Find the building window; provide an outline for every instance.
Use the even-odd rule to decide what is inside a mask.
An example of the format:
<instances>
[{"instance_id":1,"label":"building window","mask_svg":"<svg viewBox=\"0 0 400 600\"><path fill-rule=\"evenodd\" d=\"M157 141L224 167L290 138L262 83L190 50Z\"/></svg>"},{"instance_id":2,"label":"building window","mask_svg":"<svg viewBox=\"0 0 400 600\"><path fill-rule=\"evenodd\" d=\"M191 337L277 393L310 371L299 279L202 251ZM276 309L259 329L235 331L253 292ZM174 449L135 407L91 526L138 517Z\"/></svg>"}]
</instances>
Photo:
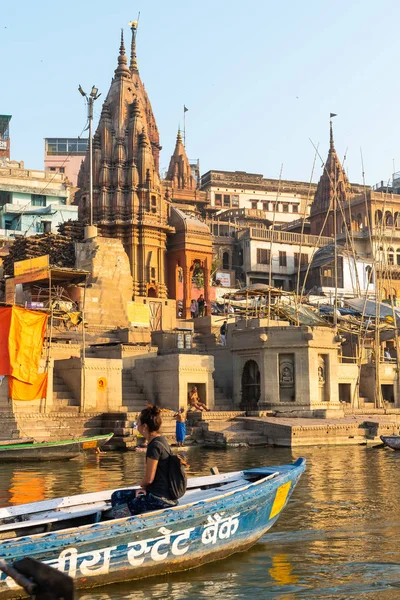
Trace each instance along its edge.
<instances>
[{"instance_id":1,"label":"building window","mask_svg":"<svg viewBox=\"0 0 400 600\"><path fill-rule=\"evenodd\" d=\"M157 199L155 195L152 195L151 198L151 211L152 213L156 213L157 211Z\"/></svg>"},{"instance_id":2,"label":"building window","mask_svg":"<svg viewBox=\"0 0 400 600\"><path fill-rule=\"evenodd\" d=\"M257 210L258 208L258 201L252 201L251 203L251 207L253 210Z\"/></svg>"},{"instance_id":3,"label":"building window","mask_svg":"<svg viewBox=\"0 0 400 600\"><path fill-rule=\"evenodd\" d=\"M288 213L289 211L289 205L287 203L283 203L282 206L282 210L284 213Z\"/></svg>"},{"instance_id":4,"label":"building window","mask_svg":"<svg viewBox=\"0 0 400 600\"><path fill-rule=\"evenodd\" d=\"M32 206L46 207L46 196L44 195L31 194L31 202Z\"/></svg>"},{"instance_id":5,"label":"building window","mask_svg":"<svg viewBox=\"0 0 400 600\"><path fill-rule=\"evenodd\" d=\"M239 195L232 195L231 197L232 203L232 207L239 207Z\"/></svg>"},{"instance_id":6,"label":"building window","mask_svg":"<svg viewBox=\"0 0 400 600\"><path fill-rule=\"evenodd\" d=\"M66 138L47 138L46 141L46 151L47 155L79 154L81 155L85 154L88 147L88 139L82 138L84 139L74 138L70 139Z\"/></svg>"},{"instance_id":7,"label":"building window","mask_svg":"<svg viewBox=\"0 0 400 600\"><path fill-rule=\"evenodd\" d=\"M60 173L65 173L65 168L64 167L60 167L59 170Z\"/></svg>"},{"instance_id":8,"label":"building window","mask_svg":"<svg viewBox=\"0 0 400 600\"><path fill-rule=\"evenodd\" d=\"M279 251L279 266L282 267L286 267L287 265L287 256L285 251Z\"/></svg>"},{"instance_id":9,"label":"building window","mask_svg":"<svg viewBox=\"0 0 400 600\"><path fill-rule=\"evenodd\" d=\"M215 206L222 206L222 195L220 194L215 194Z\"/></svg>"},{"instance_id":10,"label":"building window","mask_svg":"<svg viewBox=\"0 0 400 600\"><path fill-rule=\"evenodd\" d=\"M263 202L263 210L265 211L269 211L269 203L267 202Z\"/></svg>"},{"instance_id":11,"label":"building window","mask_svg":"<svg viewBox=\"0 0 400 600\"><path fill-rule=\"evenodd\" d=\"M394 249L390 247L387 252L388 252L388 264L390 265L394 265Z\"/></svg>"},{"instance_id":12,"label":"building window","mask_svg":"<svg viewBox=\"0 0 400 600\"><path fill-rule=\"evenodd\" d=\"M50 171L52 172L56 172L56 167L50 167Z\"/></svg>"},{"instance_id":13,"label":"building window","mask_svg":"<svg viewBox=\"0 0 400 600\"><path fill-rule=\"evenodd\" d=\"M228 194L224 194L224 197L223 201L224 207L230 207L230 195Z\"/></svg>"},{"instance_id":14,"label":"building window","mask_svg":"<svg viewBox=\"0 0 400 600\"><path fill-rule=\"evenodd\" d=\"M299 258L300 260L301 265L307 265L308 263L308 255L305 253L301 253L301 257L300 258L300 253L295 253L294 256L294 264L296 268L299 264Z\"/></svg>"},{"instance_id":15,"label":"building window","mask_svg":"<svg viewBox=\"0 0 400 600\"><path fill-rule=\"evenodd\" d=\"M153 267L151 267L151 279L155 280L156 272L155 268Z\"/></svg>"},{"instance_id":16,"label":"building window","mask_svg":"<svg viewBox=\"0 0 400 600\"><path fill-rule=\"evenodd\" d=\"M298 213L299 211L299 206L297 204L293 204L292 207L292 212L294 213Z\"/></svg>"},{"instance_id":17,"label":"building window","mask_svg":"<svg viewBox=\"0 0 400 600\"><path fill-rule=\"evenodd\" d=\"M269 264L270 260L270 250L259 248L257 250L257 263L260 264Z\"/></svg>"},{"instance_id":18,"label":"building window","mask_svg":"<svg viewBox=\"0 0 400 600\"><path fill-rule=\"evenodd\" d=\"M368 265L365 270L366 270L366 274L367 278L366 285L374 283L372 267ZM398 256L398 262L399 260L399 254ZM397 263L400 264L400 262Z\"/></svg>"}]
</instances>

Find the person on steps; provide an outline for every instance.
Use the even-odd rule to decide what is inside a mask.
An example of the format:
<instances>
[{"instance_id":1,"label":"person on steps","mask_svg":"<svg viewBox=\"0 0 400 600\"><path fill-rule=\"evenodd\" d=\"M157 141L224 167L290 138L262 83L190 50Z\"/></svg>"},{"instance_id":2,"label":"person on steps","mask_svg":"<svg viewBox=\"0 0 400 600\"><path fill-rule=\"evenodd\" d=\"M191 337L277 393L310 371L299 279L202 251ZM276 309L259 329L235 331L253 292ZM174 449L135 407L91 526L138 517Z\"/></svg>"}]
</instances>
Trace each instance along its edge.
<instances>
[{"instance_id":1,"label":"person on steps","mask_svg":"<svg viewBox=\"0 0 400 600\"><path fill-rule=\"evenodd\" d=\"M178 446L180 447L184 446L184 443L186 435L186 423L185 408L181 407L177 413L173 416L176 420L176 441Z\"/></svg>"},{"instance_id":2,"label":"person on steps","mask_svg":"<svg viewBox=\"0 0 400 600\"><path fill-rule=\"evenodd\" d=\"M200 399L196 385L195 387L194 385L188 395L189 409L189 410L196 411L210 411L207 407Z\"/></svg>"},{"instance_id":3,"label":"person on steps","mask_svg":"<svg viewBox=\"0 0 400 600\"><path fill-rule=\"evenodd\" d=\"M110 495L114 518L119 518L165 508L176 506L178 502L171 497L168 465L171 452L166 438L159 433L162 422L160 409L156 406L147 406L140 414L137 424L138 431L145 439L147 443L145 470L144 476L140 484L140 488L135 490L119 490Z\"/></svg>"}]
</instances>

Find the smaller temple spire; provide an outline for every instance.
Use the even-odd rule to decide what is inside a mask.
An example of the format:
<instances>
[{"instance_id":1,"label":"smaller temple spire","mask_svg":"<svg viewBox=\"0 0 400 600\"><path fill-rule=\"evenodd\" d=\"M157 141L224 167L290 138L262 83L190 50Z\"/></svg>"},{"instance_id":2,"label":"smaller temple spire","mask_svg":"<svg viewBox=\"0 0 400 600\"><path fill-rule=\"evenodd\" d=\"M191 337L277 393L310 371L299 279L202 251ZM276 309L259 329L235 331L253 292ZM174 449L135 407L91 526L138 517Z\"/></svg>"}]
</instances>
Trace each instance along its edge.
<instances>
[{"instance_id":1,"label":"smaller temple spire","mask_svg":"<svg viewBox=\"0 0 400 600\"><path fill-rule=\"evenodd\" d=\"M138 67L136 53L136 38L139 18L138 16L138 20L130 22L129 24L131 28L132 35L131 46L131 52L130 63L129 67L131 72L138 72Z\"/></svg>"},{"instance_id":2,"label":"smaller temple spire","mask_svg":"<svg viewBox=\"0 0 400 600\"><path fill-rule=\"evenodd\" d=\"M118 62L118 66L115 72L116 75L129 74L129 70L127 64L127 57L126 57L124 41L123 29L121 29L121 38L119 51Z\"/></svg>"}]
</instances>

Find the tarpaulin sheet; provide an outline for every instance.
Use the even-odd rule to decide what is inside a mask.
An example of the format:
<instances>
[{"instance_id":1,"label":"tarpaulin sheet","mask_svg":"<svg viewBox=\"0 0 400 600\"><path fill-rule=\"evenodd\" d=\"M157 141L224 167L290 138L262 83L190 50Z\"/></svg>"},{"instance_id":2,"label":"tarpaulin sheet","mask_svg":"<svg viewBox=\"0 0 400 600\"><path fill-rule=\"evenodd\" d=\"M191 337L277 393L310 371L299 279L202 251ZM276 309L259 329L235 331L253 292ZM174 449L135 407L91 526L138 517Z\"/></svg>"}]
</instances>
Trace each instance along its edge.
<instances>
[{"instance_id":1,"label":"tarpaulin sheet","mask_svg":"<svg viewBox=\"0 0 400 600\"><path fill-rule=\"evenodd\" d=\"M36 381L29 383L23 382L10 376L8 379L9 389L9 398L16 400L30 401L34 400L38 400L46 398L47 392L48 373L44 373L42 374L36 374Z\"/></svg>"},{"instance_id":2,"label":"tarpaulin sheet","mask_svg":"<svg viewBox=\"0 0 400 600\"><path fill-rule=\"evenodd\" d=\"M297 311L295 306L287 304L278 306L279 313L285 316L289 319L295 322L299 321L300 325L315 326L331 326L329 323L314 312L309 308L303 305L297 305Z\"/></svg>"},{"instance_id":3,"label":"tarpaulin sheet","mask_svg":"<svg viewBox=\"0 0 400 600\"><path fill-rule=\"evenodd\" d=\"M39 363L41 355L44 335L47 322L47 315L36 311L29 310L19 307L14 306L0 309L0 375L10 375L19 380L29 383L35 382L37 378Z\"/></svg>"}]
</instances>

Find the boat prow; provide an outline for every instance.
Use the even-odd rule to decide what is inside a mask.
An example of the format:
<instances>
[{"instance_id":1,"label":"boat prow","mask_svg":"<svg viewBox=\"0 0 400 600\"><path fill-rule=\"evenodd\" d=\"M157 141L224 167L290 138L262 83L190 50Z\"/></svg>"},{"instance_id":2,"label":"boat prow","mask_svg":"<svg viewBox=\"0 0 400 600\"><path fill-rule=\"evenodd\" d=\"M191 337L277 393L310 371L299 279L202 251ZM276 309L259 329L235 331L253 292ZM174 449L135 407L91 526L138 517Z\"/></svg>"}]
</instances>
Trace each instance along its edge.
<instances>
[{"instance_id":1,"label":"boat prow","mask_svg":"<svg viewBox=\"0 0 400 600\"><path fill-rule=\"evenodd\" d=\"M386 446L394 450L400 450L400 435L393 435L389 436L380 436L380 438L384 444Z\"/></svg>"}]
</instances>

